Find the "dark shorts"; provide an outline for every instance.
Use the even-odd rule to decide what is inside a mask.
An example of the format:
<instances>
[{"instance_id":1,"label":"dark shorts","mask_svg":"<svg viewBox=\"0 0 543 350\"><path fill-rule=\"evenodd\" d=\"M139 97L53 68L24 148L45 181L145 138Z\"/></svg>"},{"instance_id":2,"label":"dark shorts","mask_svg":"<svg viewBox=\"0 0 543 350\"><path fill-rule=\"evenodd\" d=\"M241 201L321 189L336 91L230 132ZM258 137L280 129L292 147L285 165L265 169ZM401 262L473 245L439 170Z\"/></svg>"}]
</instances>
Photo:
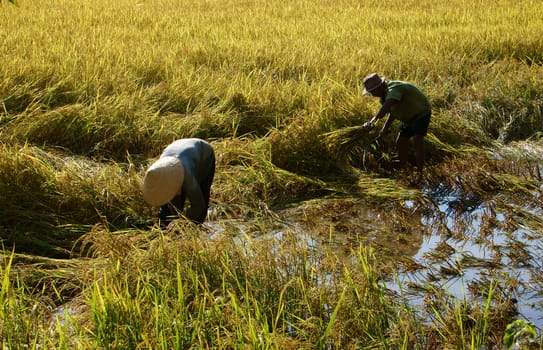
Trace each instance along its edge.
<instances>
[{"instance_id":1,"label":"dark shorts","mask_svg":"<svg viewBox=\"0 0 543 350\"><path fill-rule=\"evenodd\" d=\"M406 137L410 138L417 135L422 136L426 136L431 116L431 112L429 112L417 118L415 122L411 123L403 124L399 132L398 136L402 137Z\"/></svg>"}]
</instances>

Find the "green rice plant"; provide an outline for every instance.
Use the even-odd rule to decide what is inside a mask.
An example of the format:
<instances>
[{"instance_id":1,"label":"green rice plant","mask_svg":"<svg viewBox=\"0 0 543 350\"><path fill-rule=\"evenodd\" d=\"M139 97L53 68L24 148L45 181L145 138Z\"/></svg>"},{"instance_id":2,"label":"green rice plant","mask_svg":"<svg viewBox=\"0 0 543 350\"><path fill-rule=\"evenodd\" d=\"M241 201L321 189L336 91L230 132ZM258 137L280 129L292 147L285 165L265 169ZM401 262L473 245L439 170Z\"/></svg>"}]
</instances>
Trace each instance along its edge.
<instances>
[{"instance_id":1,"label":"green rice plant","mask_svg":"<svg viewBox=\"0 0 543 350\"><path fill-rule=\"evenodd\" d=\"M338 318L341 336L346 345L351 343L357 346L367 348L416 348L418 342L413 325L416 319L415 314L409 307L407 303L403 304L402 300L391 298L383 282L388 269L384 264L380 264L373 249L362 246L355 251L355 265L345 268L342 280L345 284L346 294Z\"/></svg>"},{"instance_id":2,"label":"green rice plant","mask_svg":"<svg viewBox=\"0 0 543 350\"><path fill-rule=\"evenodd\" d=\"M195 246L204 243L194 237L191 239L187 236L186 248L191 250L185 251L181 245L175 253L178 257L168 261L165 256L159 259L160 263L175 266L175 270L162 270L163 276L145 270L148 260L141 260L142 251L138 252L140 264L136 269L121 273L121 280L111 279L106 274L103 287L96 285L93 299L89 301L93 308L94 320L98 343L114 345L144 343L148 346L154 347L160 345L165 349L175 344L176 349L197 343L211 345L219 341L224 344L254 342L260 338L249 336L257 333L264 335L255 329L266 320L261 318L254 294L260 289L251 282L253 278L247 278L244 265L238 266L239 261L229 259L230 251L216 252L212 246L200 246L208 252L207 258L196 251L191 253ZM151 252L163 254L175 247L175 243L167 240L157 244ZM111 327L120 327L139 331L143 334L117 332L113 334ZM151 307L151 320L146 317L150 313L140 310L146 305ZM146 332L151 328L136 326L141 323L154 325L151 332ZM218 333L211 332L213 322L218 322ZM156 286L162 286L162 293L157 293ZM262 289L265 294L274 290ZM256 273L254 283L260 281ZM253 316L258 323L250 323ZM124 278L130 278L131 282L127 284ZM224 308L229 308L231 312L225 313ZM113 269L120 269L119 265Z\"/></svg>"},{"instance_id":3,"label":"green rice plant","mask_svg":"<svg viewBox=\"0 0 543 350\"><path fill-rule=\"evenodd\" d=\"M437 321L422 327L419 314L388 293L382 282L387 269L378 262L370 249L359 248L355 261L340 260L331 250L313 251L295 235L286 234L281 240L249 238L245 243L234 243L228 236L208 240L187 223L179 222L169 235L157 234L146 241L135 241L127 251L112 254L106 251L117 248L97 241L94 247L94 275L85 282L87 311L70 317L71 330L58 323L52 336L37 340L41 345L46 343L59 348L68 347L79 338L83 348L106 347L186 348L191 346L229 348L233 347L302 348L336 346L340 347L423 348L424 344L476 348L501 340L500 326L504 331L507 317L493 283L481 303L455 302L450 296L434 290L432 299L427 300L430 319Z\"/></svg>"},{"instance_id":4,"label":"green rice plant","mask_svg":"<svg viewBox=\"0 0 543 350\"><path fill-rule=\"evenodd\" d=\"M504 337L504 344L507 350L512 349L515 347L528 346L532 340L534 340L537 336L534 324L526 320L516 319L507 326Z\"/></svg>"},{"instance_id":5,"label":"green rice plant","mask_svg":"<svg viewBox=\"0 0 543 350\"><path fill-rule=\"evenodd\" d=\"M370 338L378 331L386 338L392 317L387 313L394 313L376 280L371 281L375 273L369 264L363 275L343 269L334 256L317 252L309 253L306 246L293 235L286 234L282 241L252 239L241 245L233 245L230 239L210 241L197 236L190 227L181 223L175 229L180 237L157 236L146 250L135 248L119 262L106 264L102 274L95 278L89 303L94 324L89 334L99 345L109 347L127 345L166 348L173 347L177 348L191 345L228 347L303 348L318 344L334 344L338 345L363 344L366 336L381 344L387 340ZM329 271L330 277L325 281L319 279L323 271Z\"/></svg>"},{"instance_id":6,"label":"green rice plant","mask_svg":"<svg viewBox=\"0 0 543 350\"><path fill-rule=\"evenodd\" d=\"M466 292L463 288L461 297L452 296L448 291L437 290L432 287L433 297L427 301L428 315L431 321L431 329L428 334L432 336L428 339L436 346L441 347L451 346L458 348L478 348L485 346L499 345L502 340L502 335L505 330L505 326L512 316L510 302L503 298L497 293L498 281L491 281L484 292L482 300L468 299Z\"/></svg>"},{"instance_id":7,"label":"green rice plant","mask_svg":"<svg viewBox=\"0 0 543 350\"><path fill-rule=\"evenodd\" d=\"M94 331L97 345L102 347L125 348L135 348L142 340L142 336L144 324L142 320L144 316L141 303L142 299L141 295L142 291L140 281L136 281L135 289L127 284L133 281L120 280L112 287L105 280L103 287L96 282L93 292L91 293L89 302L96 327Z\"/></svg>"},{"instance_id":8,"label":"green rice plant","mask_svg":"<svg viewBox=\"0 0 543 350\"><path fill-rule=\"evenodd\" d=\"M13 344L18 346L34 348L41 344L43 340L44 335L47 339L45 331L47 326L47 306L27 293L25 286L12 271L14 253L12 252L10 256L2 255L0 263L0 272L2 276L0 292L0 301L3 305L0 309L0 337L2 345L9 347Z\"/></svg>"}]
</instances>

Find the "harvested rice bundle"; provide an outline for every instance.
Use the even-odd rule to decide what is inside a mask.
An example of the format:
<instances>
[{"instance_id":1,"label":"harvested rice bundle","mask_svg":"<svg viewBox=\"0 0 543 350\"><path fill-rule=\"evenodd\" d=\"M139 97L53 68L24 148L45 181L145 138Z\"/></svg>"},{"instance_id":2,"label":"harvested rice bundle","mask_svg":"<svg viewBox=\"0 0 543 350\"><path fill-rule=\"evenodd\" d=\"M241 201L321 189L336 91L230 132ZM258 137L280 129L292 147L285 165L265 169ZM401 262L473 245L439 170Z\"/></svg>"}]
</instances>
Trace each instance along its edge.
<instances>
[{"instance_id":1,"label":"harvested rice bundle","mask_svg":"<svg viewBox=\"0 0 543 350\"><path fill-rule=\"evenodd\" d=\"M370 144L375 137L370 132L371 129L363 126L353 126L339 129L323 134L321 136L327 150L334 157L342 164L350 163L354 159L360 159L364 153L366 146Z\"/></svg>"}]
</instances>

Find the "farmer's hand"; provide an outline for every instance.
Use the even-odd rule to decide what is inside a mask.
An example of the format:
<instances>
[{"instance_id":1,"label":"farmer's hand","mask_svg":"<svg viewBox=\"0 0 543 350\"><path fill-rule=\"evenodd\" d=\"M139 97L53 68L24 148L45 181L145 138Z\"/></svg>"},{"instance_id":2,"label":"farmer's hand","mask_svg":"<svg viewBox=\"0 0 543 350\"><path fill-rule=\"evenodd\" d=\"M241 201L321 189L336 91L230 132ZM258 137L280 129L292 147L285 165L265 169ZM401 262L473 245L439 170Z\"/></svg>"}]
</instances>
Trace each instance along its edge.
<instances>
[{"instance_id":1,"label":"farmer's hand","mask_svg":"<svg viewBox=\"0 0 543 350\"><path fill-rule=\"evenodd\" d=\"M374 122L370 121L367 122L363 124L363 128L368 129L369 129L373 128L374 124Z\"/></svg>"}]
</instances>

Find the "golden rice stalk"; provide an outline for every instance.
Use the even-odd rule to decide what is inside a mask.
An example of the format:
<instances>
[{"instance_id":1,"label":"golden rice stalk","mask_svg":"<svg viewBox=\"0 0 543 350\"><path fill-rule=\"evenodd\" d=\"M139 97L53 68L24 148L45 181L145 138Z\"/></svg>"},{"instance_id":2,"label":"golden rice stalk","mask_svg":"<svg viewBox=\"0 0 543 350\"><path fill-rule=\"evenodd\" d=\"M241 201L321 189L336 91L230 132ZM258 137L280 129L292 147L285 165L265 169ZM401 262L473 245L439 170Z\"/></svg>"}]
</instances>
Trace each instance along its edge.
<instances>
[{"instance_id":1,"label":"golden rice stalk","mask_svg":"<svg viewBox=\"0 0 543 350\"><path fill-rule=\"evenodd\" d=\"M346 127L326 133L320 135L323 142L326 148L334 158L343 163L348 161L356 154L360 154L364 151L364 147L369 143L371 139L370 132L371 128L360 126L354 126L350 127Z\"/></svg>"}]
</instances>

